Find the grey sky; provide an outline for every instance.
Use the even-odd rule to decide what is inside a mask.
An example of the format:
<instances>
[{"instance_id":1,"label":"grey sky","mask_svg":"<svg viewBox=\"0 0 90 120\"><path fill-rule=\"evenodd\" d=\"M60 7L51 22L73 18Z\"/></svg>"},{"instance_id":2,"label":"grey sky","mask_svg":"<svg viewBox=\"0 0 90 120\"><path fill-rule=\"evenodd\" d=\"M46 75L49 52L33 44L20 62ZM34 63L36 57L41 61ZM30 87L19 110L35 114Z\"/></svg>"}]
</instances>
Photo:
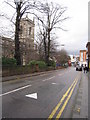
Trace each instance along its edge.
<instances>
[{"instance_id":1,"label":"grey sky","mask_svg":"<svg viewBox=\"0 0 90 120\"><path fill-rule=\"evenodd\" d=\"M82 49L86 49L86 44L88 40L88 0L60 0L60 3L59 0L54 1L62 4L68 7L67 14L68 16L69 14L70 19L67 21L65 25L64 25L67 30L68 28L68 32L61 32L60 39L62 44L63 42L65 45L65 49L69 51L69 53L75 54L73 53L79 53L79 50Z\"/></svg>"},{"instance_id":2,"label":"grey sky","mask_svg":"<svg viewBox=\"0 0 90 120\"><path fill-rule=\"evenodd\" d=\"M60 31L62 30L57 30L56 33L58 36L58 40L57 40L59 44L65 44L64 49L66 49L69 53L70 54L74 54L74 53L78 54L80 49L86 49L86 44L88 40L88 1L90 0L50 0L48 1L52 1L61 5L68 7L66 14L66 15L70 17L71 18L67 20L67 21L63 23L63 27L68 30L68 32ZM3 10L11 16L13 12L11 8L9 7L11 9L7 9L7 4L5 8L5 4L4 7L2 3L4 0L0 0L0 10L3 11ZM7 23L6 21L4 24L0 18L0 21L3 26L7 26ZM8 0L10 1L12 0ZM4 25L5 23L6 25Z\"/></svg>"}]
</instances>

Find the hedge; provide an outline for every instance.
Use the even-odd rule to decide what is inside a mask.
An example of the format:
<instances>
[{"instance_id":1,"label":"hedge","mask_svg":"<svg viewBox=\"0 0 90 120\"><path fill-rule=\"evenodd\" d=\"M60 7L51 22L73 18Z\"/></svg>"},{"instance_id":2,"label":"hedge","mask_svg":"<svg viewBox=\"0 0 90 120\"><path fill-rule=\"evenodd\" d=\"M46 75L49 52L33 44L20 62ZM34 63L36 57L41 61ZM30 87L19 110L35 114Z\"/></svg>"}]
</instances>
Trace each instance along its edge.
<instances>
[{"instance_id":1,"label":"hedge","mask_svg":"<svg viewBox=\"0 0 90 120\"><path fill-rule=\"evenodd\" d=\"M28 65L31 67L36 67L37 64L40 69L45 68L46 68L46 63L43 61L37 61L34 60L30 61Z\"/></svg>"},{"instance_id":2,"label":"hedge","mask_svg":"<svg viewBox=\"0 0 90 120\"><path fill-rule=\"evenodd\" d=\"M2 65L5 66L15 66L16 64L16 59L12 58L2 57Z\"/></svg>"}]
</instances>

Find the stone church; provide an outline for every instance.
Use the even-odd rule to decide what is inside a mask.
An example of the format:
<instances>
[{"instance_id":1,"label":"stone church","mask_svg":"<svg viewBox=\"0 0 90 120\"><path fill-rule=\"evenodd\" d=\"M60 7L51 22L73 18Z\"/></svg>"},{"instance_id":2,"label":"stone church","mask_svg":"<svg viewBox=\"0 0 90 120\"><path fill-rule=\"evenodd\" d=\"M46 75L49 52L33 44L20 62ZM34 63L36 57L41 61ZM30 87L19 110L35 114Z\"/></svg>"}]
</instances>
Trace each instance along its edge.
<instances>
[{"instance_id":1,"label":"stone church","mask_svg":"<svg viewBox=\"0 0 90 120\"><path fill-rule=\"evenodd\" d=\"M20 37L19 35L20 39L20 43L21 53L21 57L23 65L27 64L30 59L31 61L32 55L33 55L35 51L34 50L34 29L35 25L34 24L34 19L33 21L31 20L26 16L26 17L21 19L20 28Z\"/></svg>"},{"instance_id":2,"label":"stone church","mask_svg":"<svg viewBox=\"0 0 90 120\"><path fill-rule=\"evenodd\" d=\"M28 64L30 60L34 60L34 59L38 58L37 51L36 53L34 42L34 27L35 29L34 19L33 21L28 18L28 16L25 16L27 17L21 19L20 28L19 40L20 42L20 50L22 65L24 65ZM13 40L10 38L3 37L2 40L2 56L9 57L9 58L13 58L15 53L15 44L14 40Z\"/></svg>"}]
</instances>

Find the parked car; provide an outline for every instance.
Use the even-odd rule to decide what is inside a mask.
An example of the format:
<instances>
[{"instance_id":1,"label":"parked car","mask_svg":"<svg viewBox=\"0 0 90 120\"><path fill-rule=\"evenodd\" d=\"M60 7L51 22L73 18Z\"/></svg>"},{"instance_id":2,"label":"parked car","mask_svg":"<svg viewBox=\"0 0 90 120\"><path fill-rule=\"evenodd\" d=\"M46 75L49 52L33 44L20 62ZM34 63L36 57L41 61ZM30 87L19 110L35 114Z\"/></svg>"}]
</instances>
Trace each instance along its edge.
<instances>
[{"instance_id":1,"label":"parked car","mask_svg":"<svg viewBox=\"0 0 90 120\"><path fill-rule=\"evenodd\" d=\"M82 71L82 66L78 65L76 67L76 71Z\"/></svg>"}]
</instances>

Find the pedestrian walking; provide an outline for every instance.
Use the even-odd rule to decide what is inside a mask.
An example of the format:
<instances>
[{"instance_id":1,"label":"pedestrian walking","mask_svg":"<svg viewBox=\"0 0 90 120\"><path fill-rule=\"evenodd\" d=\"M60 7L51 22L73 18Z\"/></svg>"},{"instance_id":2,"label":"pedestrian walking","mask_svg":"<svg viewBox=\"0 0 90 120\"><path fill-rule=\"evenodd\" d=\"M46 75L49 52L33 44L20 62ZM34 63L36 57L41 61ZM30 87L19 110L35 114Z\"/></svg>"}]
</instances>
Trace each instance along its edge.
<instances>
[{"instance_id":1,"label":"pedestrian walking","mask_svg":"<svg viewBox=\"0 0 90 120\"><path fill-rule=\"evenodd\" d=\"M85 63L84 70L84 74L86 72L87 74L88 69Z\"/></svg>"}]
</instances>

